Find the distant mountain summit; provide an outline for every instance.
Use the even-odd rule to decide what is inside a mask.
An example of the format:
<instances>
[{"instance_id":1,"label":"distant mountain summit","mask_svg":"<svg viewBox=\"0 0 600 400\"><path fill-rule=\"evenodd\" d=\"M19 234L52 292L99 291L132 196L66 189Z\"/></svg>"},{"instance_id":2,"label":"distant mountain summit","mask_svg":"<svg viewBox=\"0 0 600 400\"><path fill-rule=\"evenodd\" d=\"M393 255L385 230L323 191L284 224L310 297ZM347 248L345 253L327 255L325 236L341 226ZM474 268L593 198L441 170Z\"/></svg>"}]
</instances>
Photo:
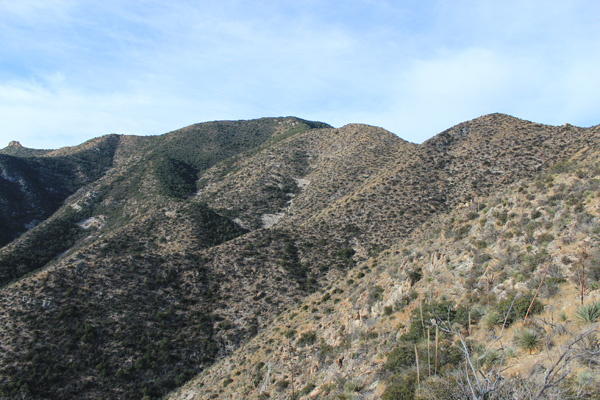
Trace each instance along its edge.
<instances>
[{"instance_id":1,"label":"distant mountain summit","mask_svg":"<svg viewBox=\"0 0 600 400\"><path fill-rule=\"evenodd\" d=\"M291 117L205 122L153 137L106 135L76 146L52 150L34 150L12 145L0 151L0 346L0 398L160 398L245 344L276 321L277 316L318 292L346 282L348 272L359 266L363 275L378 272L371 260L455 209L471 204L600 146L600 128L554 127L525 121L502 114L493 114L456 125L422 144L409 143L382 128L355 123L335 129L328 124ZM307 304L305 311L337 312L322 295L318 303ZM290 313L279 335L294 338ZM247 367L263 375L244 385L259 386L265 379L263 367ZM218 391L229 384L219 381L209 395L218 399ZM234 395L242 399L245 388Z\"/></svg>"}]
</instances>

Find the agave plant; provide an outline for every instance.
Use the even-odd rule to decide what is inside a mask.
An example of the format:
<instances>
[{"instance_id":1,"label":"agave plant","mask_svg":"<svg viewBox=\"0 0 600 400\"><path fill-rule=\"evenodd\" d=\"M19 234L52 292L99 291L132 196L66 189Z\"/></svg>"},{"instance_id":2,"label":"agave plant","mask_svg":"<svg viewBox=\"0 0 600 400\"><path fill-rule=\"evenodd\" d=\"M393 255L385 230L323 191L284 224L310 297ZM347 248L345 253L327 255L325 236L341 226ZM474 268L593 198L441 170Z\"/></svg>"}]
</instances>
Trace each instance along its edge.
<instances>
[{"instance_id":1,"label":"agave plant","mask_svg":"<svg viewBox=\"0 0 600 400\"><path fill-rule=\"evenodd\" d=\"M520 348L527 351L531 354L540 348L542 343L542 334L538 330L530 328L524 328L515 332L514 338L515 344Z\"/></svg>"},{"instance_id":2,"label":"agave plant","mask_svg":"<svg viewBox=\"0 0 600 400\"><path fill-rule=\"evenodd\" d=\"M588 304L579 306L576 311L575 315L578 320L585 324L591 324L597 321L600 317L600 302L595 302Z\"/></svg>"}]
</instances>

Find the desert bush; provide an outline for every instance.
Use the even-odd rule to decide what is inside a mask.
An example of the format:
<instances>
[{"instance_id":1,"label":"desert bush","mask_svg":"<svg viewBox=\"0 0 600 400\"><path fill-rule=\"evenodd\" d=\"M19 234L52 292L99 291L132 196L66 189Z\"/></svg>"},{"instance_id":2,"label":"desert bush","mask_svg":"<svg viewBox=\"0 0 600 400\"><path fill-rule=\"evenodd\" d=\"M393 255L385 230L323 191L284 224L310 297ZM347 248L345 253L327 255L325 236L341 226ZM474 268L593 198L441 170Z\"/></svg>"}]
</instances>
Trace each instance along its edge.
<instances>
[{"instance_id":1,"label":"desert bush","mask_svg":"<svg viewBox=\"0 0 600 400\"><path fill-rule=\"evenodd\" d=\"M537 239L538 243L542 244L546 244L554 240L554 235L551 234L551 233L545 232L547 233L540 234Z\"/></svg>"},{"instance_id":2,"label":"desert bush","mask_svg":"<svg viewBox=\"0 0 600 400\"><path fill-rule=\"evenodd\" d=\"M590 367L596 367L600 366L600 338L597 332L595 332L582 339L577 345L575 349L574 354L575 358L583 365Z\"/></svg>"},{"instance_id":3,"label":"desert bush","mask_svg":"<svg viewBox=\"0 0 600 400\"><path fill-rule=\"evenodd\" d=\"M195 181L198 171L186 163L174 159L164 154L157 153L152 156L154 172L158 180L160 194L177 199L183 199L195 193L196 189Z\"/></svg>"},{"instance_id":4,"label":"desert bush","mask_svg":"<svg viewBox=\"0 0 600 400\"><path fill-rule=\"evenodd\" d=\"M419 307L412 311L410 323L409 331L402 336L402 341L413 342L417 342L426 336L426 326L431 326L431 321L442 321L451 325L457 325L465 329L468 325L468 312L466 308L462 306L458 307L446 300L437 302L425 303L422 305L423 317L423 323L421 320L421 311ZM471 323L477 322L478 315L472 315Z\"/></svg>"},{"instance_id":5,"label":"desert bush","mask_svg":"<svg viewBox=\"0 0 600 400\"><path fill-rule=\"evenodd\" d=\"M297 342L298 346L309 346L315 344L317 340L317 336L316 332L312 331L308 331L310 332L306 332L302 333L300 338Z\"/></svg>"},{"instance_id":6,"label":"desert bush","mask_svg":"<svg viewBox=\"0 0 600 400\"><path fill-rule=\"evenodd\" d=\"M388 354L386 362L384 366L385 369L393 373L400 373L405 370L413 366L415 362L415 354L413 345L409 344L401 344L395 348Z\"/></svg>"},{"instance_id":7,"label":"desert bush","mask_svg":"<svg viewBox=\"0 0 600 400\"><path fill-rule=\"evenodd\" d=\"M516 298L510 297L501 301L491 310L497 318L497 326L502 326L506 317L506 326L509 326L517 320L524 318L530 305L531 305L530 315L538 314L543 311L543 304L536 299L532 302L534 294L530 292ZM490 315L486 318L490 324L492 323Z\"/></svg>"},{"instance_id":8,"label":"desert bush","mask_svg":"<svg viewBox=\"0 0 600 400\"><path fill-rule=\"evenodd\" d=\"M382 400L414 400L415 392L417 384L417 373L413 371L409 373L402 376L394 376L392 379L392 383L388 386L384 392L381 397Z\"/></svg>"},{"instance_id":9,"label":"desert bush","mask_svg":"<svg viewBox=\"0 0 600 400\"><path fill-rule=\"evenodd\" d=\"M369 304L372 304L378 301L379 301L383 300L383 296L384 290L383 288L379 286L375 286L370 290L369 295Z\"/></svg>"},{"instance_id":10,"label":"desert bush","mask_svg":"<svg viewBox=\"0 0 600 400\"><path fill-rule=\"evenodd\" d=\"M594 302L589 304L579 306L575 313L575 317L580 321L585 324L591 324L595 322L599 319L600 315L600 302Z\"/></svg>"},{"instance_id":11,"label":"desert bush","mask_svg":"<svg viewBox=\"0 0 600 400\"><path fill-rule=\"evenodd\" d=\"M305 396L312 392L316 387L317 386L313 383L309 383L299 392L300 396Z\"/></svg>"},{"instance_id":12,"label":"desert bush","mask_svg":"<svg viewBox=\"0 0 600 400\"><path fill-rule=\"evenodd\" d=\"M482 321L486 328L490 329L502 324L504 320L504 316L501 315L497 310L493 309L492 309L485 315Z\"/></svg>"},{"instance_id":13,"label":"desert bush","mask_svg":"<svg viewBox=\"0 0 600 400\"><path fill-rule=\"evenodd\" d=\"M461 400L471 398L471 394L469 391L467 382L463 373L455 373L442 376L433 376L427 379L423 384L420 389L416 391L415 399L422 400L436 400L440 399L449 400Z\"/></svg>"},{"instance_id":14,"label":"desert bush","mask_svg":"<svg viewBox=\"0 0 600 400\"><path fill-rule=\"evenodd\" d=\"M523 350L531 354L541 348L543 336L541 332L534 328L523 328L516 332L513 339L516 345Z\"/></svg>"},{"instance_id":15,"label":"desert bush","mask_svg":"<svg viewBox=\"0 0 600 400\"><path fill-rule=\"evenodd\" d=\"M284 392L288 387L290 383L288 380L283 379L283 380L278 381L275 386L276 386L277 391L282 392Z\"/></svg>"},{"instance_id":16,"label":"desert bush","mask_svg":"<svg viewBox=\"0 0 600 400\"><path fill-rule=\"evenodd\" d=\"M293 338L296 334L298 332L294 329L289 329L284 332L284 336L289 339Z\"/></svg>"},{"instance_id":17,"label":"desert bush","mask_svg":"<svg viewBox=\"0 0 600 400\"><path fill-rule=\"evenodd\" d=\"M475 247L480 250L485 248L488 247L488 243L486 241L482 240L476 240L475 243Z\"/></svg>"},{"instance_id":18,"label":"desert bush","mask_svg":"<svg viewBox=\"0 0 600 400\"><path fill-rule=\"evenodd\" d=\"M363 388L363 384L354 380L348 380L350 381L346 382L345 387L346 392L350 392L351 393L356 392L360 392Z\"/></svg>"},{"instance_id":19,"label":"desert bush","mask_svg":"<svg viewBox=\"0 0 600 400\"><path fill-rule=\"evenodd\" d=\"M469 220L473 220L479 217L479 213L475 212L476 211L472 211L467 214L467 219Z\"/></svg>"},{"instance_id":20,"label":"desert bush","mask_svg":"<svg viewBox=\"0 0 600 400\"><path fill-rule=\"evenodd\" d=\"M233 379L229 378L226 378L222 383L223 387L226 387L233 382Z\"/></svg>"},{"instance_id":21,"label":"desert bush","mask_svg":"<svg viewBox=\"0 0 600 400\"><path fill-rule=\"evenodd\" d=\"M417 282L421 280L422 276L422 270L419 266L419 268L416 268L409 270L408 274L408 278L410 279L412 285L416 284Z\"/></svg>"}]
</instances>

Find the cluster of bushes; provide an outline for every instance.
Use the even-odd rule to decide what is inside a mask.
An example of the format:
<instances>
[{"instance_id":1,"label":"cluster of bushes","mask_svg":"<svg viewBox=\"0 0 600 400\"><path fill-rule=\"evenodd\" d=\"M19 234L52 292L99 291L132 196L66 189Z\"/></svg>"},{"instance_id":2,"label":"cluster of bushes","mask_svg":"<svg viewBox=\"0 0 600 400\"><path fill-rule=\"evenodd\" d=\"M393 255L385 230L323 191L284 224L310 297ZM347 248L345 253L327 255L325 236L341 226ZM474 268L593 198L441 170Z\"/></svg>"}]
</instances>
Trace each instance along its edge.
<instances>
[{"instance_id":1,"label":"cluster of bushes","mask_svg":"<svg viewBox=\"0 0 600 400\"><path fill-rule=\"evenodd\" d=\"M89 215L85 210L78 212L68 208L62 215L31 232L31 235L25 243L9 252L0 255L0 285L6 284L42 267L65 251L72 247L76 242L84 233L77 223Z\"/></svg>"},{"instance_id":2,"label":"cluster of bushes","mask_svg":"<svg viewBox=\"0 0 600 400\"><path fill-rule=\"evenodd\" d=\"M187 164L160 153L156 153L152 158L152 163L159 185L159 193L165 196L177 199L184 199L192 195L196 192L196 186L197 172L194 168Z\"/></svg>"},{"instance_id":3,"label":"cluster of bushes","mask_svg":"<svg viewBox=\"0 0 600 400\"><path fill-rule=\"evenodd\" d=\"M198 203L194 202L185 207L182 211L185 215L189 216L195 223L194 229L197 236L203 238L208 246L214 246L225 242L248 232L233 222L228 218L221 215L216 212L204 203Z\"/></svg>"},{"instance_id":4,"label":"cluster of bushes","mask_svg":"<svg viewBox=\"0 0 600 400\"><path fill-rule=\"evenodd\" d=\"M307 265L301 262L299 252L294 240L291 236L284 235L279 238L284 244L284 248L280 256L280 264L296 281L301 288L308 291L316 290L318 283L314 276L309 276L309 269Z\"/></svg>"},{"instance_id":5,"label":"cluster of bushes","mask_svg":"<svg viewBox=\"0 0 600 400\"><path fill-rule=\"evenodd\" d=\"M291 199L291 195L299 193L300 189L297 185L296 182L290 179L285 179L283 183L278 185L267 185L262 189L266 196L265 199L261 199L261 203L270 207L280 208L284 207L287 202Z\"/></svg>"},{"instance_id":6,"label":"cluster of bushes","mask_svg":"<svg viewBox=\"0 0 600 400\"><path fill-rule=\"evenodd\" d=\"M86 271L85 287L79 273L72 270L59 270L51 279L53 293L60 293L53 300L53 306L40 311L38 307L20 311L20 315L27 324L34 337L15 337L11 352L3 358L13 367L1 369L0 398L79 398L82 392L97 398L140 398L144 396L158 399L199 372L202 366L212 362L218 351L213 330L218 317L198 311L209 309L209 282L204 283L206 289L190 288L177 271L177 266L169 267L153 263L146 264L144 274L127 274L128 266L110 265L113 276L102 276L103 288L115 287L125 279L137 288L135 293L114 294L114 300L97 296L100 282L91 276L92 271ZM155 285L143 276L167 276L170 280L168 287Z\"/></svg>"},{"instance_id":7,"label":"cluster of bushes","mask_svg":"<svg viewBox=\"0 0 600 400\"><path fill-rule=\"evenodd\" d=\"M147 150L151 152L159 149L163 154L169 158L183 163L198 171L203 171L229 158L245 152L250 152L266 144L272 144L276 141L282 140L295 134L314 128L328 127L324 124L295 119L296 125L285 133L275 136L278 125L283 119L264 118L250 121L223 121L203 123L188 127L184 130L172 132L166 135L153 138L149 141Z\"/></svg>"},{"instance_id":8,"label":"cluster of bushes","mask_svg":"<svg viewBox=\"0 0 600 400\"><path fill-rule=\"evenodd\" d=\"M454 334L447 331L459 333L467 337L470 324L477 324L482 315L475 308L470 311L465 307L443 300L423 303L412 312L408 331L402 335L398 344L388 355L383 369L392 374L387 388L381 399L414 399L417 386L417 376L423 384L428 378L435 380L438 375L450 379L453 372L457 367L465 362L465 355L454 343ZM529 293L516 297L510 297L492 306L484 320L490 326L502 326L506 322L506 326L513 324L516 320L525 318L528 308L531 315L541 312L544 306L537 300L533 300L533 293ZM518 346L528 351L536 349L541 343L541 337L537 331L530 329L519 331L514 337ZM471 343L472 351L476 351L477 344ZM416 371L419 362L421 367Z\"/></svg>"},{"instance_id":9,"label":"cluster of bushes","mask_svg":"<svg viewBox=\"0 0 600 400\"><path fill-rule=\"evenodd\" d=\"M530 317L543 311L543 304L536 298L534 301L534 293L530 292L517 297L513 296L509 297L499 302L488 311L484 321L487 326L494 327L501 327L504 323L506 327L511 325L516 321L522 319L526 316L528 310L531 306L530 312Z\"/></svg>"},{"instance_id":10,"label":"cluster of bushes","mask_svg":"<svg viewBox=\"0 0 600 400\"><path fill-rule=\"evenodd\" d=\"M416 343L426 337L427 333L426 328L432 326L431 321L449 326L459 326L463 329L467 328L469 324L469 314L471 317L471 323L477 323L479 316L476 312L471 313L463 306L456 306L448 301L440 301L438 302L431 302L423 303L420 307L413 310L411 316L410 324L408 332L403 335L401 339L406 342Z\"/></svg>"}]
</instances>

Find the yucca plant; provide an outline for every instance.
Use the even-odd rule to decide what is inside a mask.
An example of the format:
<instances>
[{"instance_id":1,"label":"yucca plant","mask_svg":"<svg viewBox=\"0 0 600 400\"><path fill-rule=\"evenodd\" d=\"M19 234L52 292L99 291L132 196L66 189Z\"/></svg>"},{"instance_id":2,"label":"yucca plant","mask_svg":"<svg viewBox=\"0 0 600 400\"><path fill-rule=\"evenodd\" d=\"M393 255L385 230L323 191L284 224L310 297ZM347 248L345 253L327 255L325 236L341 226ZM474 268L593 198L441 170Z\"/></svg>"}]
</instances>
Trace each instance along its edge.
<instances>
[{"instance_id":1,"label":"yucca plant","mask_svg":"<svg viewBox=\"0 0 600 400\"><path fill-rule=\"evenodd\" d=\"M578 307L575 313L575 317L583 323L586 324L591 324L597 321L600 317L600 302L594 302L586 305L582 305Z\"/></svg>"},{"instance_id":2,"label":"yucca plant","mask_svg":"<svg viewBox=\"0 0 600 400\"><path fill-rule=\"evenodd\" d=\"M524 328L517 331L514 336L514 340L516 345L523 350L528 351L529 355L536 351L541 347L542 341L542 334L538 330L529 328Z\"/></svg>"}]
</instances>

